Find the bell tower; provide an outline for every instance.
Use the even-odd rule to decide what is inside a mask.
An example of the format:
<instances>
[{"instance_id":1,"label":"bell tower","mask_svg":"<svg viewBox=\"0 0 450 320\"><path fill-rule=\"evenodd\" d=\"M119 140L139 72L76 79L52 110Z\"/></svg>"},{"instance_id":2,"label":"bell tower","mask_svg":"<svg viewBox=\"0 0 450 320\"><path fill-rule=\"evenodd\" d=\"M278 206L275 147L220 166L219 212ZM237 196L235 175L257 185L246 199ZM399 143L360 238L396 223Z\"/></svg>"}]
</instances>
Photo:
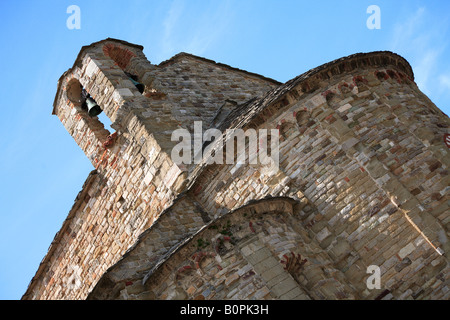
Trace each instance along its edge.
<instances>
[{"instance_id":1,"label":"bell tower","mask_svg":"<svg viewBox=\"0 0 450 320\"><path fill-rule=\"evenodd\" d=\"M134 245L141 234L152 226L161 214L173 205L174 201L186 194L189 165L176 165L171 158L171 150L178 142L171 139L172 132L179 128L187 128L196 121L202 120L207 124L211 123L220 107L227 99L240 104L252 97L259 96L279 85L277 81L196 56L181 53L158 65L151 64L144 55L142 46L115 39L110 38L82 47L73 66L59 78L52 114L56 115L95 168L88 177L61 229L57 234L22 299L84 299L107 269L116 263ZM194 219L196 224L202 223L206 216L190 198L182 208L191 207L201 213ZM100 116L105 116L110 120L112 129L106 128Z\"/></svg>"},{"instance_id":2,"label":"bell tower","mask_svg":"<svg viewBox=\"0 0 450 320\"><path fill-rule=\"evenodd\" d=\"M106 170L113 159L118 156L121 143L132 137L131 130L137 126L129 126L133 114L131 105L146 104L145 98L142 94L145 87L140 79L148 79L150 71L154 69L142 52L142 47L118 40L108 39L82 48L73 67L65 73L59 80L58 89L54 104L53 114L57 115L67 130L93 164L97 170ZM115 132L108 132L97 116L102 111L111 121Z\"/></svg>"},{"instance_id":3,"label":"bell tower","mask_svg":"<svg viewBox=\"0 0 450 320\"><path fill-rule=\"evenodd\" d=\"M67 299L83 299L102 274L126 252L142 232L151 226L165 208L170 205L182 188L186 174L172 162L169 155L160 147L157 120L145 114L160 102L146 96L147 91L155 92L152 81L156 67L148 61L142 51L144 47L113 39L107 39L82 48L73 66L60 77L52 110L95 168L88 177L61 229L57 234L29 287L22 299L54 299L60 297ZM98 117L100 113L110 119L112 129L108 130Z\"/></svg>"}]
</instances>

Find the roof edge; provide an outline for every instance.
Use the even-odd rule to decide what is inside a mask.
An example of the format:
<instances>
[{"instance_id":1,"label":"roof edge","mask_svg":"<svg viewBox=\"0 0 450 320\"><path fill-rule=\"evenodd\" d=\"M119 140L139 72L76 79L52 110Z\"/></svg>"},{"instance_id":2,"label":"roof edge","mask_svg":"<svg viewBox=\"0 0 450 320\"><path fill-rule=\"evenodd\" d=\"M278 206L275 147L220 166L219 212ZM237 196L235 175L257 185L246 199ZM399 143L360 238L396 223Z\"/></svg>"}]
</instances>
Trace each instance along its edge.
<instances>
[{"instance_id":1,"label":"roof edge","mask_svg":"<svg viewBox=\"0 0 450 320\"><path fill-rule=\"evenodd\" d=\"M283 84L269 91L262 98L253 98L239 105L232 111L221 125L219 130L225 133L227 129L233 129L242 128L251 123L264 110L271 105L281 100L285 94L302 83L321 73L325 74L326 77L330 78L346 72L351 72L356 69L362 68L381 67L392 65L397 67L407 74L411 81L414 81L414 74L411 66L407 60L401 56L390 51L375 51L366 53L357 53L330 61L301 74L295 77ZM192 168L187 179L187 189L191 189L202 172L208 166L203 158L203 161Z\"/></svg>"},{"instance_id":2,"label":"roof edge","mask_svg":"<svg viewBox=\"0 0 450 320\"><path fill-rule=\"evenodd\" d=\"M253 77L259 78L266 81L270 82L276 85L280 85L283 83L274 79L264 76L260 74L241 69L222 63L217 62L213 60L195 55L190 53L185 52L181 52L166 60L161 62L157 67L165 67L170 65L184 58L190 58L205 62L223 68L234 71L243 73Z\"/></svg>"}]
</instances>

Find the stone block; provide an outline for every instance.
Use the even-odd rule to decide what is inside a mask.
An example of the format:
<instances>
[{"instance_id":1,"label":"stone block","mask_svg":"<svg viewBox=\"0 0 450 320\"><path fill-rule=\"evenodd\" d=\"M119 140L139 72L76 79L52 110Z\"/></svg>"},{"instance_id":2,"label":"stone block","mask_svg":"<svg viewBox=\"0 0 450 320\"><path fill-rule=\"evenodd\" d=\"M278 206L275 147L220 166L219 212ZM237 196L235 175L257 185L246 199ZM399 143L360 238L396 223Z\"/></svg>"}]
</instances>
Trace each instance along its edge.
<instances>
[{"instance_id":1,"label":"stone block","mask_svg":"<svg viewBox=\"0 0 450 320\"><path fill-rule=\"evenodd\" d=\"M399 257L402 259L404 259L406 257L415 250L414 242L413 244L412 242L410 243L401 249L398 253Z\"/></svg>"},{"instance_id":2,"label":"stone block","mask_svg":"<svg viewBox=\"0 0 450 320\"><path fill-rule=\"evenodd\" d=\"M270 288L274 295L277 295L275 296L280 297L297 287L297 286L296 282L291 278L290 277L286 278L277 284Z\"/></svg>"}]
</instances>

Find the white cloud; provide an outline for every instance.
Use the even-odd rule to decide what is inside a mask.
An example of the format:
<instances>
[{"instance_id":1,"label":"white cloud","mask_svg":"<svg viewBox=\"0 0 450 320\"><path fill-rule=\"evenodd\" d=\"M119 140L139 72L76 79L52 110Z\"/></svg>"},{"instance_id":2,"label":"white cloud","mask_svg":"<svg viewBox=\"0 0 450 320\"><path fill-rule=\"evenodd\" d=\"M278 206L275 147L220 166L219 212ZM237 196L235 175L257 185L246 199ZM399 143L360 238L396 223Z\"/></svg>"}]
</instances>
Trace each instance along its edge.
<instances>
[{"instance_id":1,"label":"white cloud","mask_svg":"<svg viewBox=\"0 0 450 320\"><path fill-rule=\"evenodd\" d=\"M187 50L196 54L201 55L216 41L222 37L231 23L232 17L231 7L227 1L221 1L220 5L209 10L204 14L202 16L187 47Z\"/></svg>"},{"instance_id":2,"label":"white cloud","mask_svg":"<svg viewBox=\"0 0 450 320\"><path fill-rule=\"evenodd\" d=\"M440 87L442 90L450 90L450 75L442 75L439 77L439 81Z\"/></svg>"},{"instance_id":3,"label":"white cloud","mask_svg":"<svg viewBox=\"0 0 450 320\"><path fill-rule=\"evenodd\" d=\"M413 67L415 75L417 85L426 93L430 93L430 85L432 86L436 82L432 79L434 69L438 66L440 54L442 50L430 48L430 49L424 51L420 56L414 63Z\"/></svg>"},{"instance_id":4,"label":"white cloud","mask_svg":"<svg viewBox=\"0 0 450 320\"><path fill-rule=\"evenodd\" d=\"M421 7L410 17L402 23L397 23L394 27L394 31L391 43L392 50L399 50L409 46L410 44L410 40L415 36L418 26L422 24L422 21L424 17L425 8Z\"/></svg>"},{"instance_id":5,"label":"white cloud","mask_svg":"<svg viewBox=\"0 0 450 320\"><path fill-rule=\"evenodd\" d=\"M174 30L179 22L181 16L183 12L183 1L175 0L172 4L168 12L167 16L163 22L163 27L164 29L162 41L162 53L164 54L173 55L176 49L176 45L174 43L173 38L173 34Z\"/></svg>"},{"instance_id":6,"label":"white cloud","mask_svg":"<svg viewBox=\"0 0 450 320\"><path fill-rule=\"evenodd\" d=\"M160 60L164 60L180 52L187 52L198 55L205 53L215 42L223 36L232 20L232 11L228 1L214 2L208 6L205 4L200 12L193 7L186 5L186 2L182 0L174 0L171 4L163 23L163 35L161 39L162 44L159 56Z\"/></svg>"},{"instance_id":7,"label":"white cloud","mask_svg":"<svg viewBox=\"0 0 450 320\"><path fill-rule=\"evenodd\" d=\"M450 78L448 75L447 58L445 57L448 41L447 37L450 26L448 19L437 19L427 8L421 7L416 10L408 17L395 25L390 44L390 50L398 53L406 58L412 66L415 76L415 80L420 89L433 100L441 100L448 92L444 92L443 88L450 88Z\"/></svg>"}]
</instances>

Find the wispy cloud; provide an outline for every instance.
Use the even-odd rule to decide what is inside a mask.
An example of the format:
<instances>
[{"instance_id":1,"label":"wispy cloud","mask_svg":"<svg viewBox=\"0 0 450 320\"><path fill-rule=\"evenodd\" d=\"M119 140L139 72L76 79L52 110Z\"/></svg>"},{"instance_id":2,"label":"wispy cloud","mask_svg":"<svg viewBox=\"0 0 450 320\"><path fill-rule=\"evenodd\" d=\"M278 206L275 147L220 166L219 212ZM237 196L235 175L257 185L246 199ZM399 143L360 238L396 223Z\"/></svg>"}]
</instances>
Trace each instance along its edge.
<instances>
[{"instance_id":1,"label":"wispy cloud","mask_svg":"<svg viewBox=\"0 0 450 320\"><path fill-rule=\"evenodd\" d=\"M200 55L204 54L217 40L221 38L232 20L232 11L228 1L214 2L208 6L206 2L202 12L194 12L190 6L186 5L188 2L181 0L174 0L171 4L162 25L163 29L161 40L161 51L159 55L161 59L166 59L182 51Z\"/></svg>"},{"instance_id":2,"label":"wispy cloud","mask_svg":"<svg viewBox=\"0 0 450 320\"><path fill-rule=\"evenodd\" d=\"M231 7L227 1L221 1L220 5L211 10L207 13L202 15L199 22L194 31L187 48L188 51L201 55L212 45L223 36L232 21L232 12Z\"/></svg>"},{"instance_id":3,"label":"wispy cloud","mask_svg":"<svg viewBox=\"0 0 450 320\"><path fill-rule=\"evenodd\" d=\"M436 48L430 48L422 53L417 61L414 61L414 70L417 84L423 91L429 93L430 91L430 86L436 85L435 79L433 75L436 71L439 61L440 55L442 53L442 49Z\"/></svg>"},{"instance_id":4,"label":"wispy cloud","mask_svg":"<svg viewBox=\"0 0 450 320\"><path fill-rule=\"evenodd\" d=\"M176 49L176 45L174 42L174 31L179 23L180 17L182 16L184 3L179 0L175 0L170 7L167 16L163 22L163 27L164 29L162 41L162 54L167 54L172 55Z\"/></svg>"},{"instance_id":5,"label":"wispy cloud","mask_svg":"<svg viewBox=\"0 0 450 320\"><path fill-rule=\"evenodd\" d=\"M393 35L391 42L391 47L395 50L409 45L409 40L415 36L415 33L420 25L421 25L424 18L424 14L425 10L424 8L419 8L415 13L406 20L395 25Z\"/></svg>"},{"instance_id":6,"label":"wispy cloud","mask_svg":"<svg viewBox=\"0 0 450 320\"><path fill-rule=\"evenodd\" d=\"M448 62L444 56L448 45L448 32L450 28L449 20L439 20L434 18L424 7L420 7L413 12L410 16L397 23L394 27L390 44L391 50L400 54L406 57L410 63L414 71L416 82L421 90L432 98L444 95L442 88L450 86L450 69L445 70L448 66Z\"/></svg>"},{"instance_id":7,"label":"wispy cloud","mask_svg":"<svg viewBox=\"0 0 450 320\"><path fill-rule=\"evenodd\" d=\"M441 75L439 78L439 80L440 88L444 90L450 90L450 75Z\"/></svg>"}]
</instances>

